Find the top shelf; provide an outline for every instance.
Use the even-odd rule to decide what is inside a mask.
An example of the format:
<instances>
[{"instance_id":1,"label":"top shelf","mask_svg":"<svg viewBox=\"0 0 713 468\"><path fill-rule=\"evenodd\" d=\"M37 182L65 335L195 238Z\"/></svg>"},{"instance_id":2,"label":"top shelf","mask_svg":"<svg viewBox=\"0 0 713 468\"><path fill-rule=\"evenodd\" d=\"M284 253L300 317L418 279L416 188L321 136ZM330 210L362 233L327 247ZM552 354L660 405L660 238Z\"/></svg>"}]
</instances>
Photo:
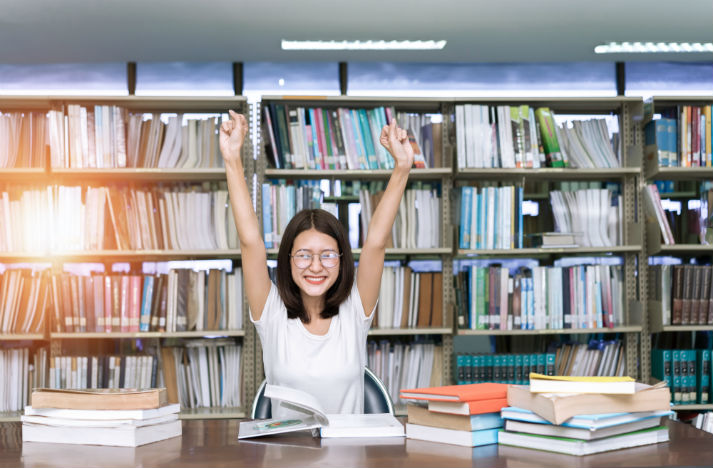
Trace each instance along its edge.
<instances>
[{"instance_id":1,"label":"top shelf","mask_svg":"<svg viewBox=\"0 0 713 468\"><path fill-rule=\"evenodd\" d=\"M245 110L247 106L247 98L243 96L209 97L161 96L58 96L3 96L0 100L0 107L4 112L14 110L55 109L67 104L76 104L85 106L102 105L114 105L123 107L133 111L187 113L185 112L202 113L226 112L230 109L240 109Z\"/></svg>"}]
</instances>

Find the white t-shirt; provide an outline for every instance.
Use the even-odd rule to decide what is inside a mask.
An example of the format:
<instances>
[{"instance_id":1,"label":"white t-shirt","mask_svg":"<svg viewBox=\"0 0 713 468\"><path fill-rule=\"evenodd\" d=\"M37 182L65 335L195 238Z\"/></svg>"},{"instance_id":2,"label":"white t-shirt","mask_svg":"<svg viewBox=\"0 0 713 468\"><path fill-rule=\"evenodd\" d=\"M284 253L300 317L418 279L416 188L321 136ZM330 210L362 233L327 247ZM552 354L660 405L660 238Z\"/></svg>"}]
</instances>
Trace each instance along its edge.
<instances>
[{"instance_id":1,"label":"white t-shirt","mask_svg":"<svg viewBox=\"0 0 713 468\"><path fill-rule=\"evenodd\" d=\"M366 364L366 339L373 315L367 318L355 282L347 299L341 304L338 314L332 317L328 332L324 335L314 335L306 329L300 319L288 319L286 307L279 294L273 283L259 321L252 320L261 339L265 374L268 383L302 390L316 397L327 413L363 413L364 371ZM296 415L293 411L282 406L272 405L272 418L288 418Z\"/></svg>"}]
</instances>

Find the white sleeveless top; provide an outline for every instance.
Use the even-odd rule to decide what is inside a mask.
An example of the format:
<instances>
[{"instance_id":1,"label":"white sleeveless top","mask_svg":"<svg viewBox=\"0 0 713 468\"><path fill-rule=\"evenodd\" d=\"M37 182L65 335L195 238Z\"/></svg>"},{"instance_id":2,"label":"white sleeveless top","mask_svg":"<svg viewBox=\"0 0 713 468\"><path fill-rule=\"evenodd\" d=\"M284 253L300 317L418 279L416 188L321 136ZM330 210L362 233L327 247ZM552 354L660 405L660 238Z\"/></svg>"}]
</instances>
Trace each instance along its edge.
<instances>
[{"instance_id":1,"label":"white sleeveless top","mask_svg":"<svg viewBox=\"0 0 713 468\"><path fill-rule=\"evenodd\" d=\"M302 390L316 397L327 413L363 413L364 385L364 370L366 366L366 338L374 314L367 318L355 282L348 297L341 305L338 314L332 317L328 332L324 335L314 335L307 330L299 319L288 319L286 307L273 283L260 319L254 323L262 344L264 367L267 383ZM293 410L272 404L272 418L289 418L297 415Z\"/></svg>"}]
</instances>

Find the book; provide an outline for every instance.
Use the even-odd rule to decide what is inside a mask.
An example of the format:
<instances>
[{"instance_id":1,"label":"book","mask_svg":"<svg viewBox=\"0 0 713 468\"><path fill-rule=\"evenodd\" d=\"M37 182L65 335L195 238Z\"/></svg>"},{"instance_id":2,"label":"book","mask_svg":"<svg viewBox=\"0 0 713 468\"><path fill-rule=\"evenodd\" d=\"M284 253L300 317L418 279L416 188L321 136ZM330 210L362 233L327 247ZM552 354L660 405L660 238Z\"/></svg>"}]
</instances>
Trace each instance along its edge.
<instances>
[{"instance_id":1,"label":"book","mask_svg":"<svg viewBox=\"0 0 713 468\"><path fill-rule=\"evenodd\" d=\"M150 425L121 424L115 425L110 423L103 427L94 425L78 426L53 425L23 422L22 429L23 442L38 442L93 445L107 445L114 446L135 447L170 438L180 436L182 432L182 425L180 420L176 420Z\"/></svg>"},{"instance_id":2,"label":"book","mask_svg":"<svg viewBox=\"0 0 713 468\"><path fill-rule=\"evenodd\" d=\"M664 382L651 386L637 382L635 394L625 395L586 394L562 394L530 393L529 387L513 385L508 388L508 405L527 409L555 424L560 424L575 415L603 413L669 410L670 391Z\"/></svg>"},{"instance_id":3,"label":"book","mask_svg":"<svg viewBox=\"0 0 713 468\"><path fill-rule=\"evenodd\" d=\"M500 411L504 407L508 406L508 398L497 398L499 399L481 400L476 400L463 402L447 401L429 401L428 404L429 411L454 414L469 415L483 414Z\"/></svg>"},{"instance_id":4,"label":"book","mask_svg":"<svg viewBox=\"0 0 713 468\"><path fill-rule=\"evenodd\" d=\"M461 431L407 423L406 426L406 437L412 439L417 439L469 447L473 447L494 444L498 442L498 437L499 429L488 429L473 431Z\"/></svg>"},{"instance_id":5,"label":"book","mask_svg":"<svg viewBox=\"0 0 713 468\"><path fill-rule=\"evenodd\" d=\"M550 376L534 373L530 373L530 391L533 393L580 393L603 394L633 394L636 390L635 386L636 384L635 380L630 377L577 376Z\"/></svg>"},{"instance_id":6,"label":"book","mask_svg":"<svg viewBox=\"0 0 713 468\"><path fill-rule=\"evenodd\" d=\"M54 408L100 410L148 409L157 408L168 404L166 388L148 389L143 390L137 389L92 389L78 390L41 388L33 391L31 398L31 406L36 409L43 408Z\"/></svg>"},{"instance_id":7,"label":"book","mask_svg":"<svg viewBox=\"0 0 713 468\"><path fill-rule=\"evenodd\" d=\"M317 399L308 393L295 389L267 384L264 393L265 397L273 399L273 401L297 411L301 416L285 419L272 419L240 422L238 439L257 437L301 430L319 429L320 436L324 438L337 437L404 437L404 427L391 413L363 414L327 414Z\"/></svg>"},{"instance_id":8,"label":"book","mask_svg":"<svg viewBox=\"0 0 713 468\"><path fill-rule=\"evenodd\" d=\"M506 397L507 393L507 385L494 383L478 383L480 384L456 385L426 388L404 389L400 391L401 398L406 399L426 400L435 401L453 401L458 402L482 400L492 400Z\"/></svg>"},{"instance_id":9,"label":"book","mask_svg":"<svg viewBox=\"0 0 713 468\"><path fill-rule=\"evenodd\" d=\"M668 429L664 425L591 441L560 437L502 431L498 435L498 443L501 444L580 456L625 448L634 447L669 441Z\"/></svg>"},{"instance_id":10,"label":"book","mask_svg":"<svg viewBox=\"0 0 713 468\"><path fill-rule=\"evenodd\" d=\"M40 416L48 418L64 419L93 420L141 420L158 418L175 413L180 412L180 405L176 404L168 404L158 408L148 409L128 409L106 410L76 409L54 408L38 408L30 406L26 406L24 410L24 415L29 416Z\"/></svg>"},{"instance_id":11,"label":"book","mask_svg":"<svg viewBox=\"0 0 713 468\"><path fill-rule=\"evenodd\" d=\"M650 417L622 424L595 430L591 430L582 428L577 428L561 425L533 423L511 420L505 421L505 430L511 432L516 432L568 438L584 440L596 440L649 428L661 426L664 422L664 418L658 417Z\"/></svg>"},{"instance_id":12,"label":"book","mask_svg":"<svg viewBox=\"0 0 713 468\"><path fill-rule=\"evenodd\" d=\"M644 419L659 418L667 417L673 414L670 410L660 410L656 411L629 412L613 413L587 414L575 415L559 425L564 427L568 427L593 431L609 427L626 424ZM514 407L507 407L502 409L500 414L503 419L542 424L553 424L544 418L531 411L522 408Z\"/></svg>"},{"instance_id":13,"label":"book","mask_svg":"<svg viewBox=\"0 0 713 468\"><path fill-rule=\"evenodd\" d=\"M503 426L503 420L499 413L494 412L475 415L458 415L434 412L425 407L408 403L407 408L408 422L417 425L437 427L461 431L471 431L498 428Z\"/></svg>"}]
</instances>

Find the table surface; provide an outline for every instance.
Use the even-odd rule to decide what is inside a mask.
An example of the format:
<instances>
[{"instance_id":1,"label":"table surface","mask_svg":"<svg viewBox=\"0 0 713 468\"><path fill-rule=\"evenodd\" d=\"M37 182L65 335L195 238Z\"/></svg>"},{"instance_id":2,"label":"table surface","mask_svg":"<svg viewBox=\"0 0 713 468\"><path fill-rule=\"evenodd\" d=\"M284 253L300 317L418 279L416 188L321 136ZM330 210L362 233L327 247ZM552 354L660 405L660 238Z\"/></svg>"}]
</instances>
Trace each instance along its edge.
<instances>
[{"instance_id":1,"label":"table surface","mask_svg":"<svg viewBox=\"0 0 713 468\"><path fill-rule=\"evenodd\" d=\"M264 467L284 467L289 466L340 467L356 466L373 467L401 466L414 467L508 467L655 467L668 466L713 467L713 435L679 422L668 422L670 429L670 442L579 457L505 446L491 445L473 449L464 447L401 438L383 439L318 439L305 432L279 435L250 440L237 440L239 420L183 420L183 436L135 448L111 447L21 442L21 422L0 423L0 467L58 467L62 466L85 467L239 467L247 466Z\"/></svg>"}]
</instances>

